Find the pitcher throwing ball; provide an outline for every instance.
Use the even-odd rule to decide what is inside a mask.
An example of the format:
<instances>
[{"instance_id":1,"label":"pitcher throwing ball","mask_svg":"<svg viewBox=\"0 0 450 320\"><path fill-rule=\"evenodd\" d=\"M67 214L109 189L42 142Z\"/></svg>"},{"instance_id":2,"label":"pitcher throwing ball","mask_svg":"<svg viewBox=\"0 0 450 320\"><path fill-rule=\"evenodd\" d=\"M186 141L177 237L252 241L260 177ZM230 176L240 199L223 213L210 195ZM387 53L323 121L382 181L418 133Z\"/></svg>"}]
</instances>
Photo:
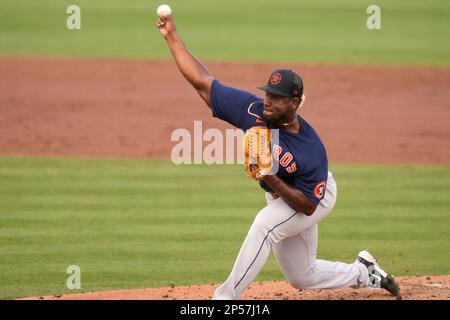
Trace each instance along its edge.
<instances>
[{"instance_id":1,"label":"pitcher throwing ball","mask_svg":"<svg viewBox=\"0 0 450 320\"><path fill-rule=\"evenodd\" d=\"M290 70L280 69L272 72L266 84L257 87L265 92L264 100L248 92L224 85L212 76L204 65L190 53L177 33L172 15L166 15L159 18L156 25L167 44L181 73L194 88L212 111L212 115L246 131L246 169L251 177L258 181L265 194L267 205L258 212L242 245L229 276L215 292L213 299L238 299L258 274L265 263L272 249L283 274L294 288L317 288L366 287L383 288L395 296L399 296L399 288L393 277L382 270L372 255L366 250L361 251L354 262L350 264L316 259L318 236L318 223L330 214L336 202L337 192L336 183L328 167L326 150L315 130L298 112L305 99L303 93L303 82L299 75ZM269 130L277 129L279 134L278 144L267 143L271 136ZM278 161L278 169L275 174L271 173L272 164L265 154L267 148L269 156Z\"/></svg>"}]
</instances>

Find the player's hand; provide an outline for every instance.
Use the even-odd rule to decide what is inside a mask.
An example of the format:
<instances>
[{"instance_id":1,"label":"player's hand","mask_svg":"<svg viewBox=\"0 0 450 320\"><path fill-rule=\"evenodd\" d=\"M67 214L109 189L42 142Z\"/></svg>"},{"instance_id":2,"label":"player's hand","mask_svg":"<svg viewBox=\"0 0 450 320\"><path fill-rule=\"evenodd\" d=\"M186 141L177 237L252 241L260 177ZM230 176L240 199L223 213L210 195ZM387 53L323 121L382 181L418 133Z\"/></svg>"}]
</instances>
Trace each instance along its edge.
<instances>
[{"instance_id":1,"label":"player's hand","mask_svg":"<svg viewBox=\"0 0 450 320\"><path fill-rule=\"evenodd\" d=\"M160 17L157 21L156 25L158 28L162 36L166 39L173 33L176 31L176 26L174 21L172 15L168 15L166 16Z\"/></svg>"}]
</instances>

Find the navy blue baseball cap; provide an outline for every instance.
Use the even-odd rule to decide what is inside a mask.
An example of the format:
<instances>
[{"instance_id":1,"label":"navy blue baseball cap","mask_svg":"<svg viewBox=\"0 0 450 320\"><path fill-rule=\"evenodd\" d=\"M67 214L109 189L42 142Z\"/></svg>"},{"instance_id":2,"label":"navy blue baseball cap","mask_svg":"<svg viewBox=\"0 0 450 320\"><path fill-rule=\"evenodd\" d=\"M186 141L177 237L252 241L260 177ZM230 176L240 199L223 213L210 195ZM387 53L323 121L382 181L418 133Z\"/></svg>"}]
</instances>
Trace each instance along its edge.
<instances>
[{"instance_id":1,"label":"navy blue baseball cap","mask_svg":"<svg viewBox=\"0 0 450 320\"><path fill-rule=\"evenodd\" d=\"M273 71L266 85L261 86L257 87L257 88L265 91L272 94L288 97L296 97L301 98L303 94L303 83L301 77L297 74L291 70L287 69L279 69L274 71Z\"/></svg>"}]
</instances>

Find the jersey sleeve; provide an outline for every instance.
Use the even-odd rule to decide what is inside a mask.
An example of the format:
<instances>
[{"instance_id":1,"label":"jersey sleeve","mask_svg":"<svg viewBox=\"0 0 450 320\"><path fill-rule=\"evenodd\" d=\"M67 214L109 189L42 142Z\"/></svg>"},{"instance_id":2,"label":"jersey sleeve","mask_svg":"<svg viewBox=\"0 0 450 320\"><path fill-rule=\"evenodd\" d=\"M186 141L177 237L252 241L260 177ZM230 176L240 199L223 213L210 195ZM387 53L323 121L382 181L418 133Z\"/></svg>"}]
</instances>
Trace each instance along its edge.
<instances>
[{"instance_id":1,"label":"jersey sleeve","mask_svg":"<svg viewBox=\"0 0 450 320\"><path fill-rule=\"evenodd\" d=\"M326 186L328 175L328 165L321 165L306 173L298 173L295 178L294 185L302 192L316 205L322 200L325 194Z\"/></svg>"},{"instance_id":2,"label":"jersey sleeve","mask_svg":"<svg viewBox=\"0 0 450 320\"><path fill-rule=\"evenodd\" d=\"M249 92L226 86L221 83L217 80L214 80L211 87L210 98L213 116L229 123L236 127L246 130L248 128L246 116L248 116L247 109L252 102L261 101L261 99Z\"/></svg>"}]
</instances>

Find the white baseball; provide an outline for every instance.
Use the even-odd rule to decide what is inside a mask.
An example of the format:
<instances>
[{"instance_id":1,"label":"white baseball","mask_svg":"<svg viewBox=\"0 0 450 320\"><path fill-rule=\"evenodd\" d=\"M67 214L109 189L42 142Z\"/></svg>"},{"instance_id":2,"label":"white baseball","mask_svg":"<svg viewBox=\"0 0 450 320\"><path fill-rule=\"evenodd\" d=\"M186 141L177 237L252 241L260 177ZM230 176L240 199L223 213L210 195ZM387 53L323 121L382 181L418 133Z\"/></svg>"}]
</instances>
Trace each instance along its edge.
<instances>
[{"instance_id":1,"label":"white baseball","mask_svg":"<svg viewBox=\"0 0 450 320\"><path fill-rule=\"evenodd\" d=\"M159 17L170 15L172 11L169 5L164 4L157 7L157 13Z\"/></svg>"}]
</instances>

